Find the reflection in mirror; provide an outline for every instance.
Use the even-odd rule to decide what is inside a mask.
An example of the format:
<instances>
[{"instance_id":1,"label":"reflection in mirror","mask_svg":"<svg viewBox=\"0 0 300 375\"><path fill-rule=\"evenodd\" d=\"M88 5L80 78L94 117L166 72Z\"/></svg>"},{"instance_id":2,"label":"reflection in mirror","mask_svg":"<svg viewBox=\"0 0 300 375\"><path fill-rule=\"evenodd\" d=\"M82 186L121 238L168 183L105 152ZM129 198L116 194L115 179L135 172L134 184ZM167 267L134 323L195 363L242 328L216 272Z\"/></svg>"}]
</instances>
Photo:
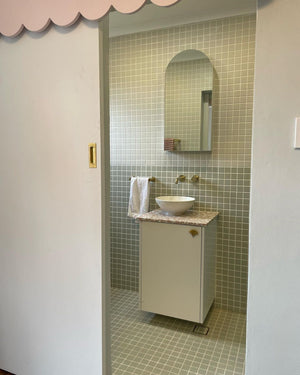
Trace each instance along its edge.
<instances>
[{"instance_id":1,"label":"reflection in mirror","mask_svg":"<svg viewBox=\"0 0 300 375\"><path fill-rule=\"evenodd\" d=\"M165 117L164 140L164 150L169 151L211 151L212 111L213 71L213 67L207 56L202 52L195 50L187 50L178 54L172 59L167 68L165 78Z\"/></svg>"}]
</instances>

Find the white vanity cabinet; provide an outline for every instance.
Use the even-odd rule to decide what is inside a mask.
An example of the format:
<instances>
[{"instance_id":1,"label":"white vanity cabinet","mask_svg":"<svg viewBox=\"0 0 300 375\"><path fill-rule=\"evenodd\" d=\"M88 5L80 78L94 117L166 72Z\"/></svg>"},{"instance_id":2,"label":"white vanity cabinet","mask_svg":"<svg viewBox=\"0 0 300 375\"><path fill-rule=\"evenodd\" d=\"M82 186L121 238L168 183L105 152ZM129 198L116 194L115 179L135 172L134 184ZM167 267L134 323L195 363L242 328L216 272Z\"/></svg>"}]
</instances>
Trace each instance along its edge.
<instances>
[{"instance_id":1,"label":"white vanity cabinet","mask_svg":"<svg viewBox=\"0 0 300 375\"><path fill-rule=\"evenodd\" d=\"M181 224L141 221L140 226L140 306L142 310L196 322L203 323L215 297L215 256L217 220L213 220L205 226L181 225Z\"/></svg>"}]
</instances>

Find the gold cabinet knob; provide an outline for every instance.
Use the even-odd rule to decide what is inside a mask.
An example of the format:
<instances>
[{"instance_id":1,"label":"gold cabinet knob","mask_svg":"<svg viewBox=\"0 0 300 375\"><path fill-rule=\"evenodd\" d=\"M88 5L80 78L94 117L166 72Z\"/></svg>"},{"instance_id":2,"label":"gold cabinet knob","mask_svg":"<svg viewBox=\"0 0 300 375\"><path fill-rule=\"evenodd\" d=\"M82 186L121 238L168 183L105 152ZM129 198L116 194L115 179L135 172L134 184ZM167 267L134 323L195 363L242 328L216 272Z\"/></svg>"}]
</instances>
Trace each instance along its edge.
<instances>
[{"instance_id":1,"label":"gold cabinet knob","mask_svg":"<svg viewBox=\"0 0 300 375\"><path fill-rule=\"evenodd\" d=\"M199 235L198 231L193 229L188 232L192 235L192 237L198 236L196 235Z\"/></svg>"}]
</instances>

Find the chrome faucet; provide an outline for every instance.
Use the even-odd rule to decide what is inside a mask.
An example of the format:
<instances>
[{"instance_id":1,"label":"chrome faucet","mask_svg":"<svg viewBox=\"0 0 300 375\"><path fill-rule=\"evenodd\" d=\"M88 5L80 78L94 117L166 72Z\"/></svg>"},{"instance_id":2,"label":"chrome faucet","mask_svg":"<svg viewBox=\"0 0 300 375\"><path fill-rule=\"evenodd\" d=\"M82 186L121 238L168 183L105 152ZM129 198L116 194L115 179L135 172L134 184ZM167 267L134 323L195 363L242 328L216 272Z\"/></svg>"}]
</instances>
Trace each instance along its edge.
<instances>
[{"instance_id":1,"label":"chrome faucet","mask_svg":"<svg viewBox=\"0 0 300 375\"><path fill-rule=\"evenodd\" d=\"M184 175L180 175L176 178L175 183L176 184L178 184L178 182L185 182L186 178L186 176Z\"/></svg>"}]
</instances>

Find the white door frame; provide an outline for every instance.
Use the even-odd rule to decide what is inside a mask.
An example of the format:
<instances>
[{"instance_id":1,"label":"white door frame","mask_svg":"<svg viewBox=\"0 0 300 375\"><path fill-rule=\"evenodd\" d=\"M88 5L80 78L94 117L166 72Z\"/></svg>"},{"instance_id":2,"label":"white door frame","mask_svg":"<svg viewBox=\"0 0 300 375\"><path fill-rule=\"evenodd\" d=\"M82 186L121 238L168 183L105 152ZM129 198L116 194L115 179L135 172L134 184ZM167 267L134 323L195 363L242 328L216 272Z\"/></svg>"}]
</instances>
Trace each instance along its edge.
<instances>
[{"instance_id":1,"label":"white door frame","mask_svg":"<svg viewBox=\"0 0 300 375\"><path fill-rule=\"evenodd\" d=\"M100 95L100 133L101 143L100 147L101 153L100 157L101 179L101 241L102 263L102 369L103 375L111 375L111 343L110 320L110 142L109 111L109 31L108 27L109 23L109 14L99 22L99 65Z\"/></svg>"}]
</instances>

